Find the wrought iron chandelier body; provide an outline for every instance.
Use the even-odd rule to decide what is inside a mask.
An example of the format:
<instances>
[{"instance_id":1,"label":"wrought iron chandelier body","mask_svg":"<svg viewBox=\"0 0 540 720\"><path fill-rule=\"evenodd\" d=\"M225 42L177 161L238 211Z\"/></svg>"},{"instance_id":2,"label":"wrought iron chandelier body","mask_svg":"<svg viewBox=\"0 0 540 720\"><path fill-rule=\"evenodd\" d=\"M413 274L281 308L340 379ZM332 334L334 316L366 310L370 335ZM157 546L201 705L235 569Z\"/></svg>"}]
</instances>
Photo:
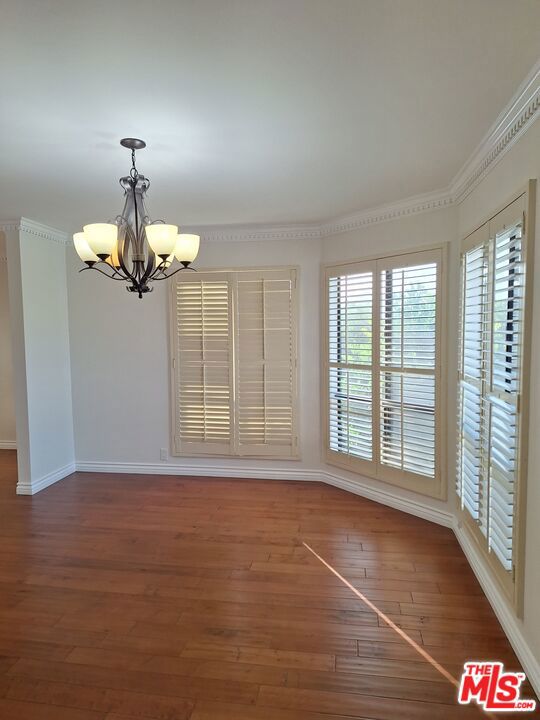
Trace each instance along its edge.
<instances>
[{"instance_id":1,"label":"wrought iron chandelier body","mask_svg":"<svg viewBox=\"0 0 540 720\"><path fill-rule=\"evenodd\" d=\"M121 145L131 150L132 165L129 175L121 178L119 182L125 193L125 203L122 213L116 217L114 223L97 223L84 226L83 232L73 234L76 252L86 265L81 271L96 270L112 280L127 282L127 290L138 294L139 298L153 289L151 283L169 278L181 270L194 270L190 266L198 253L200 237L192 234L178 234L178 226L165 224L162 220L152 221L145 208L145 196L151 182L136 169L135 152L147 146L144 141L133 138L121 139ZM180 263L180 267L173 268L175 259Z\"/></svg>"}]
</instances>

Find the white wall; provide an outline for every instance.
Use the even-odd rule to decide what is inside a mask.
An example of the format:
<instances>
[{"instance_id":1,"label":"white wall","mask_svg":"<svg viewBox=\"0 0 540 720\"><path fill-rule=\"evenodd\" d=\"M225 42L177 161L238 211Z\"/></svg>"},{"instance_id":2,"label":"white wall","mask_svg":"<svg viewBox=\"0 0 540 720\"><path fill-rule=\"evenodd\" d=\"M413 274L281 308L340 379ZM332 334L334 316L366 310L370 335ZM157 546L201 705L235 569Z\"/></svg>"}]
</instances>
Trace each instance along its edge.
<instances>
[{"instance_id":1,"label":"white wall","mask_svg":"<svg viewBox=\"0 0 540 720\"><path fill-rule=\"evenodd\" d=\"M73 250L68 250L67 272L72 366L74 423L77 461L95 469L118 469L154 472L172 472L181 465L202 472L202 468L225 467L233 474L262 474L271 477L285 471L301 477L320 464L319 381L319 295L320 245L317 240L299 241L203 243L197 265L198 269L292 265L299 266L300 317L299 324L300 461L276 461L245 459L199 459L170 457L167 462L160 462L160 448L170 450L170 401L168 331L168 283L155 283L155 290L141 300L125 290L124 283L109 281L92 271L77 274L81 264Z\"/></svg>"},{"instance_id":2,"label":"white wall","mask_svg":"<svg viewBox=\"0 0 540 720\"><path fill-rule=\"evenodd\" d=\"M540 513L540 406L540 234L537 221L536 240L536 252L534 272L534 291L530 410L529 449L529 471L527 501L526 536L525 597L524 619L519 626L538 662L540 663L540 524L538 520ZM506 154L480 184L458 207L459 236L464 236L481 224L524 186L529 179L535 178L540 181L540 122L536 122ZM540 211L540 182L537 186L537 218Z\"/></svg>"},{"instance_id":3,"label":"white wall","mask_svg":"<svg viewBox=\"0 0 540 720\"><path fill-rule=\"evenodd\" d=\"M342 262L361 259L443 243L447 244L449 252L447 266L448 292L449 298L456 298L458 278L458 262L456 251L450 244L457 237L457 215L455 207L451 206L431 212L408 216L384 223L369 225L359 229L327 238L323 241L322 258L325 263ZM457 366L456 346L457 330L456 312L451 312L450 302L446 336L447 345L447 417L447 471L445 475L449 499L442 501L426 497L373 480L327 466L328 472L346 477L353 483L361 481L363 488L384 489L396 498L418 503L437 511L450 512L454 505L454 495L452 491L455 475L455 440L456 386L455 382Z\"/></svg>"},{"instance_id":4,"label":"white wall","mask_svg":"<svg viewBox=\"0 0 540 720\"><path fill-rule=\"evenodd\" d=\"M73 471L75 462L72 415L70 358L64 234L24 219L6 231L10 298L10 310L13 345L18 462L18 478L17 493L32 494Z\"/></svg>"},{"instance_id":5,"label":"white wall","mask_svg":"<svg viewBox=\"0 0 540 720\"><path fill-rule=\"evenodd\" d=\"M7 261L5 246L5 238L0 239L0 448L15 447L16 441L12 359L11 334L9 311L9 303Z\"/></svg>"}]
</instances>

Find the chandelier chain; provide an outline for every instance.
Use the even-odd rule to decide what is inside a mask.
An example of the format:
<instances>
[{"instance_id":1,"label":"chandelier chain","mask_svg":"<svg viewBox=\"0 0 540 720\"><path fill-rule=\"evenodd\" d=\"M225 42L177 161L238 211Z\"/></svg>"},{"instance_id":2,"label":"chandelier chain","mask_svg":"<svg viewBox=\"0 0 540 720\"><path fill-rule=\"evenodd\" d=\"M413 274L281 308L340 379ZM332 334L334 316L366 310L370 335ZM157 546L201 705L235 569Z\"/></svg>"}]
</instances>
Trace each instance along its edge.
<instances>
[{"instance_id":1,"label":"chandelier chain","mask_svg":"<svg viewBox=\"0 0 540 720\"><path fill-rule=\"evenodd\" d=\"M136 181L138 179L139 175L136 166L136 161L135 150L133 147L131 151L132 167L130 173L131 178Z\"/></svg>"}]
</instances>

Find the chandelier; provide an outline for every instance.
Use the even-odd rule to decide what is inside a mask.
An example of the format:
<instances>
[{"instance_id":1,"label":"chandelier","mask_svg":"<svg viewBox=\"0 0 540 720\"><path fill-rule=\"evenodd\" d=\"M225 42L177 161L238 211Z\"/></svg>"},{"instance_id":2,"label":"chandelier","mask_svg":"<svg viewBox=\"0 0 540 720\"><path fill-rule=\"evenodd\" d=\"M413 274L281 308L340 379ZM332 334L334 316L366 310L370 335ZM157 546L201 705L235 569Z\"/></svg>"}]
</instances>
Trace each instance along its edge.
<instances>
[{"instance_id":1,"label":"chandelier","mask_svg":"<svg viewBox=\"0 0 540 720\"><path fill-rule=\"evenodd\" d=\"M152 282L166 279L181 270L194 270L190 266L198 254L200 237L194 234L178 233L178 226L165 223L161 220L152 221L145 208L145 196L151 182L137 171L135 160L135 152L146 147L146 143L140 139L126 138L120 141L121 145L131 150L132 166L129 175L121 178L119 182L125 193L125 202L122 214L117 216L114 222L88 224L83 227L83 231L73 234L74 245L79 257L87 265L79 271L96 270L110 279L127 282L127 290L138 294L139 298L153 289ZM175 259L180 263L180 267L173 267Z\"/></svg>"}]
</instances>

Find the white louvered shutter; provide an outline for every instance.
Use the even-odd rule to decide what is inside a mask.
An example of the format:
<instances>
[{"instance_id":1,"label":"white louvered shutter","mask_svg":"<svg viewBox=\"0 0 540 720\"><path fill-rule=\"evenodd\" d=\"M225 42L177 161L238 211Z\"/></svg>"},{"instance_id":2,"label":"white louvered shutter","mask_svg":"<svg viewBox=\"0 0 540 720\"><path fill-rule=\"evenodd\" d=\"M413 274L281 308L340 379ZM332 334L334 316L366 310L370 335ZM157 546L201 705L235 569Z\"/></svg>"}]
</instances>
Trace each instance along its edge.
<instances>
[{"instance_id":1,"label":"white louvered shutter","mask_svg":"<svg viewBox=\"0 0 540 720\"><path fill-rule=\"evenodd\" d=\"M328 436L329 450L350 457L354 462L366 461L370 463L374 460L373 443L373 313L374 270L371 264L359 264L352 267L332 271L328 278L328 364L327 368L328 398Z\"/></svg>"},{"instance_id":2,"label":"white louvered shutter","mask_svg":"<svg viewBox=\"0 0 540 720\"><path fill-rule=\"evenodd\" d=\"M297 323L296 270L287 269L179 274L172 286L172 315L171 319L174 371L174 452L180 455L227 455L286 458L298 455L296 391Z\"/></svg>"},{"instance_id":3,"label":"white louvered shutter","mask_svg":"<svg viewBox=\"0 0 540 720\"><path fill-rule=\"evenodd\" d=\"M521 198L470 236L462 256L461 322L457 490L462 506L476 523L489 550L507 573L513 569L516 489L518 477L519 441L519 400L521 391L525 302L525 256L523 242L523 202Z\"/></svg>"},{"instance_id":4,"label":"white louvered shutter","mask_svg":"<svg viewBox=\"0 0 540 720\"><path fill-rule=\"evenodd\" d=\"M237 273L235 312L236 336L236 453L243 456L295 456L297 448L295 411L296 377L296 271L286 269Z\"/></svg>"},{"instance_id":5,"label":"white louvered shutter","mask_svg":"<svg viewBox=\"0 0 540 720\"><path fill-rule=\"evenodd\" d=\"M326 370L328 419L327 434L327 458L329 462L422 492L437 493L432 480L439 479L439 424L438 402L440 391L440 317L442 259L440 250L435 250L327 268L327 347Z\"/></svg>"},{"instance_id":6,"label":"white louvered shutter","mask_svg":"<svg viewBox=\"0 0 540 720\"><path fill-rule=\"evenodd\" d=\"M506 570L511 570L514 527L514 508L518 443L518 403L521 380L521 365L523 342L524 291L525 270L522 243L522 225L518 223L494 233L493 244L493 308L491 322L492 344L491 374L489 392L490 429L489 446L489 480L488 544Z\"/></svg>"},{"instance_id":7,"label":"white louvered shutter","mask_svg":"<svg viewBox=\"0 0 540 720\"><path fill-rule=\"evenodd\" d=\"M226 455L231 454L233 446L232 417L232 380L233 360L231 308L231 282L228 273L213 273L209 274L190 275L188 280L180 277L173 287L174 293L173 332L175 368L175 450L183 454Z\"/></svg>"},{"instance_id":8,"label":"white louvered shutter","mask_svg":"<svg viewBox=\"0 0 540 720\"><path fill-rule=\"evenodd\" d=\"M436 404L439 363L437 318L438 310L440 264L436 261L410 265L394 260L385 268L383 263L379 266L380 290L380 464L404 472L434 478L436 473L437 427ZM420 256L408 260L419 263Z\"/></svg>"},{"instance_id":9,"label":"white louvered shutter","mask_svg":"<svg viewBox=\"0 0 540 720\"><path fill-rule=\"evenodd\" d=\"M482 510L485 505L482 500L486 494L487 470L484 458L486 405L484 397L485 370L489 359L489 314L488 271L489 249L486 229L480 229L472 240L473 247L463 255L461 273L460 343L459 391L458 404L459 419L458 436L458 491L463 505L485 533L486 527Z\"/></svg>"}]
</instances>

